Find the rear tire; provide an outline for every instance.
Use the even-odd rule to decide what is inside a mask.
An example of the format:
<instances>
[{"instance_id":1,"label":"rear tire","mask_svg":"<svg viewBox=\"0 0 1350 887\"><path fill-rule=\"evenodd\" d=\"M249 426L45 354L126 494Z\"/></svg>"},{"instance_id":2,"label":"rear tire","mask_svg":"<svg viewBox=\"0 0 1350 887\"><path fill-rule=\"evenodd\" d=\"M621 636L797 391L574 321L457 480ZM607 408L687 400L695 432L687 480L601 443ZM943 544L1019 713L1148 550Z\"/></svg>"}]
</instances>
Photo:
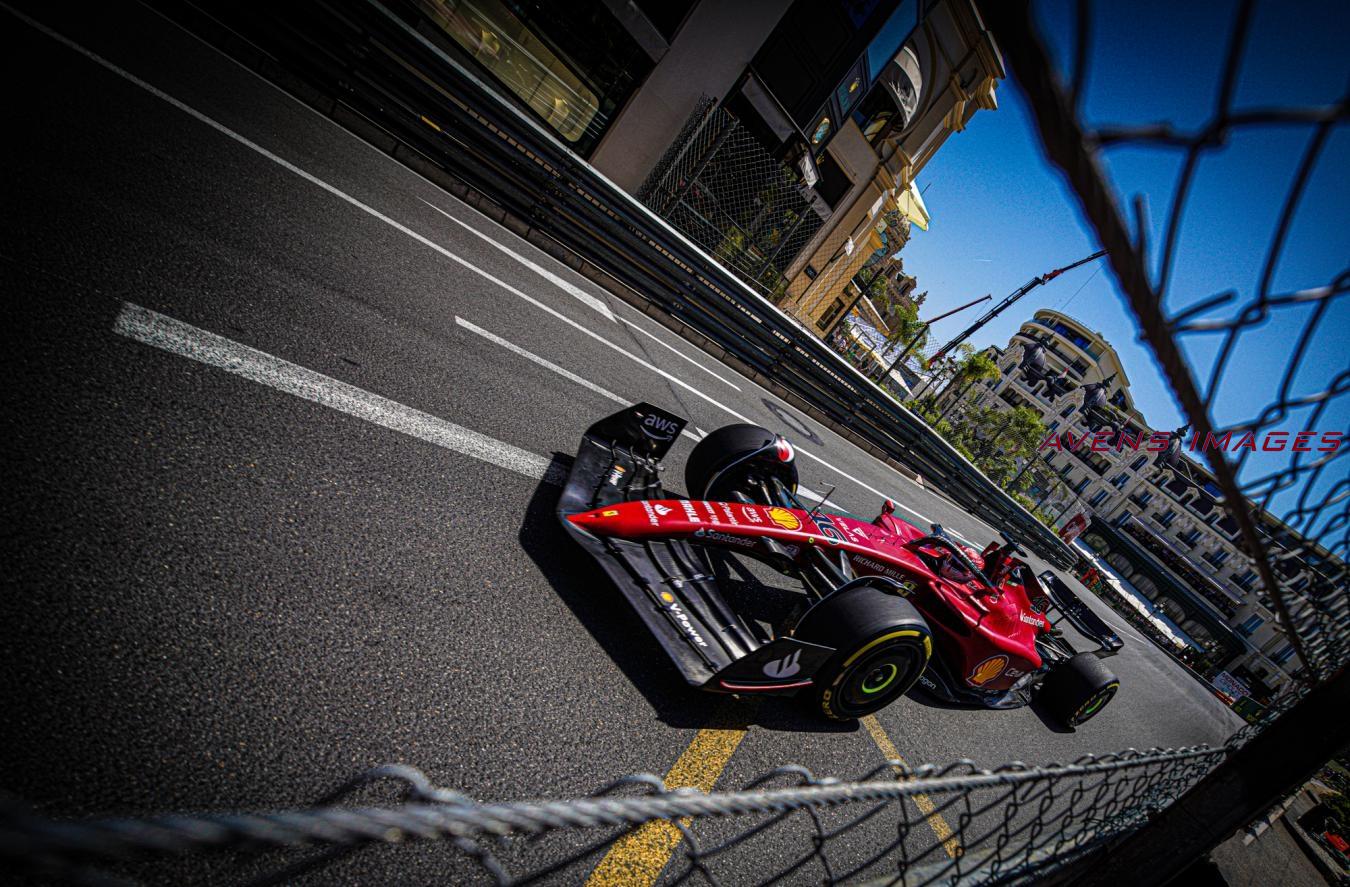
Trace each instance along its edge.
<instances>
[{"instance_id":1,"label":"rear tire","mask_svg":"<svg viewBox=\"0 0 1350 887\"><path fill-rule=\"evenodd\" d=\"M704 438L693 448L685 467L686 486L689 498L719 501L729 499L729 493L734 490L761 504L772 505L777 503L760 501L765 497L754 485L746 483L747 473L757 467L766 471L771 464L774 471L790 472L790 489L796 489L796 472L794 463L770 463L762 459L750 458L773 446L778 436L762 427L748 424L738 424L721 427ZM780 475L786 482L789 477Z\"/></svg>"},{"instance_id":2,"label":"rear tire","mask_svg":"<svg viewBox=\"0 0 1350 887\"><path fill-rule=\"evenodd\" d=\"M1104 709L1118 691L1119 681L1094 653L1080 653L1051 668L1041 684L1036 700L1050 716L1066 727L1072 729L1084 723Z\"/></svg>"},{"instance_id":3,"label":"rear tire","mask_svg":"<svg viewBox=\"0 0 1350 887\"><path fill-rule=\"evenodd\" d=\"M897 594L885 580L871 580L842 588L808 610L792 634L801 640L833 647L837 651L813 677L814 704L828 719L852 721L885 707L909 690L926 668L933 648L928 624L911 603Z\"/></svg>"}]
</instances>

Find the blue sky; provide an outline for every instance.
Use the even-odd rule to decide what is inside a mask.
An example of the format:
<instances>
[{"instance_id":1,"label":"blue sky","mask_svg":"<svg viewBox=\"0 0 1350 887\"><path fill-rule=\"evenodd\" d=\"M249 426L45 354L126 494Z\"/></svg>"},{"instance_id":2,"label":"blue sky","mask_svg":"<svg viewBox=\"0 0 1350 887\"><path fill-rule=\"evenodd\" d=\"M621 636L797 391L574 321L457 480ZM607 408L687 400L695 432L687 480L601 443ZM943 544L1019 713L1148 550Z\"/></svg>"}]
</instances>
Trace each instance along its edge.
<instances>
[{"instance_id":1,"label":"blue sky","mask_svg":"<svg viewBox=\"0 0 1350 887\"><path fill-rule=\"evenodd\" d=\"M1025 101L1014 83L1000 83L998 112L979 111L965 132L952 135L917 178L933 218L929 232L917 231L903 252L905 266L929 295L924 314L934 315L987 292L999 299L1036 275L1078 259L1098 248L1060 176L1044 160ZM1093 124L1169 121L1188 130L1204 123L1211 113L1235 4L1096 3L1092 63L1086 91L1085 116ZM1169 314L1231 288L1239 299L1205 317L1227 316L1254 297L1286 193L1310 134L1308 129L1281 126L1240 133L1201 163L1181 228L1180 247L1165 302ZM1350 81L1350 11L1341 4L1263 4L1257 10L1236 95L1237 108L1330 103L1344 94ZM973 345L1002 344L1037 307L1061 309L1104 335L1120 352L1137 406L1155 429L1179 426L1181 414L1103 259L1039 288L974 336ZM1274 274L1273 293L1323 286L1350 264L1350 125L1334 132L1319 161ZM1242 334L1216 395L1213 412L1220 425L1252 419L1272 400L1312 307L1282 308L1263 324ZM1160 244L1183 156L1176 150L1132 147L1108 151L1107 165L1124 206L1138 193L1147 200L1150 243ZM1340 297L1319 323L1304 368L1294 379L1294 396L1316 392L1350 365L1350 297ZM1037 5L1042 27L1058 58L1069 59L1073 4L1057 0ZM1182 344L1204 389L1221 339L1191 334ZM1317 424L1320 430L1347 430L1350 404L1342 397ZM934 341L944 341L979 316L972 308L935 326ZM1287 454L1249 464L1243 480L1289 461ZM1278 425L1280 429L1303 430L1306 409Z\"/></svg>"}]
</instances>

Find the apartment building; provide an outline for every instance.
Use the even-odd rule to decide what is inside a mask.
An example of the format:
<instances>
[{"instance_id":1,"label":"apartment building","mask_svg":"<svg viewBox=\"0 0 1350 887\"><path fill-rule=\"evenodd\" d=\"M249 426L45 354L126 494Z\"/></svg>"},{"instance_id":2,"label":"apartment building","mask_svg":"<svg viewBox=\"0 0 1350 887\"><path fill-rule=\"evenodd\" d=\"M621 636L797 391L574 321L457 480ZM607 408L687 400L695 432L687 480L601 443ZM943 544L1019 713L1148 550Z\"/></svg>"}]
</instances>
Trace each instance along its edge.
<instances>
[{"instance_id":1,"label":"apartment building","mask_svg":"<svg viewBox=\"0 0 1350 887\"><path fill-rule=\"evenodd\" d=\"M1174 442L1167 452L1148 452L1144 447L1094 452L1087 448L1043 449L1038 457L1063 483L1035 485L1029 493L1063 520L1083 511L1090 521L1081 538L1132 586L1156 604L1197 643L1213 653L1213 660L1264 695L1282 688L1302 666L1241 543L1237 525L1218 502L1221 493L1210 472L1186 450L1190 440L1185 429L1154 429L1134 405L1127 373L1115 349L1096 331L1060 311L1038 310L1010 340L1005 350L993 349L1001 374L952 406L955 418L970 406L995 407L1026 406L1038 412L1050 431L1074 438L1108 426L1135 440L1157 431L1179 432L1186 445ZM1316 547L1304 558L1274 558L1286 581L1297 590L1319 580L1318 563L1332 563L1332 556ZM1260 530L1277 550L1304 542L1272 515L1257 512Z\"/></svg>"}]
</instances>

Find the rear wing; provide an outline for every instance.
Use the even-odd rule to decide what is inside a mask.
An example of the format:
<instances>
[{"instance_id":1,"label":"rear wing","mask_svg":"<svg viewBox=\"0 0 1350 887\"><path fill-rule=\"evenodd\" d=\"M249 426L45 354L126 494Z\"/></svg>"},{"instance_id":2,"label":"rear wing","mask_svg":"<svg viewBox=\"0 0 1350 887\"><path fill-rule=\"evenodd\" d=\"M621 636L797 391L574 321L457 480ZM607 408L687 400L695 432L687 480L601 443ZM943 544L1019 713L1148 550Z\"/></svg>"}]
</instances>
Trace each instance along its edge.
<instances>
[{"instance_id":1,"label":"rear wing","mask_svg":"<svg viewBox=\"0 0 1350 887\"><path fill-rule=\"evenodd\" d=\"M1113 628L1092 610L1052 571L1047 570L1035 577L1054 607L1083 634L1100 645L1095 655L1102 658L1116 654L1123 646L1123 641Z\"/></svg>"}]
</instances>

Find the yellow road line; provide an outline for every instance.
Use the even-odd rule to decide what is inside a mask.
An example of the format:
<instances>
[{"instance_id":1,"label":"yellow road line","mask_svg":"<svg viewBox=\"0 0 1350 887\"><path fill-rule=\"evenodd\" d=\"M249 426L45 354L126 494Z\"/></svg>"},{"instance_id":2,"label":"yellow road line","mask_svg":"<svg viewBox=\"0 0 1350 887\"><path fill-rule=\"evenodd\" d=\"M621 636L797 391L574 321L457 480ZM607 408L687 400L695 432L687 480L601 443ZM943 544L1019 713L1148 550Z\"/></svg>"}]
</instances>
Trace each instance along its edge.
<instances>
[{"instance_id":1,"label":"yellow road line","mask_svg":"<svg viewBox=\"0 0 1350 887\"><path fill-rule=\"evenodd\" d=\"M617 887L621 885L653 885L683 837L675 824L666 820L652 820L623 837L612 846L588 878L586 887ZM665 785L670 789L690 787L706 792L711 791L729 760L746 733L744 729L701 729L664 778Z\"/></svg>"},{"instance_id":2,"label":"yellow road line","mask_svg":"<svg viewBox=\"0 0 1350 887\"><path fill-rule=\"evenodd\" d=\"M957 858L963 853L963 849L950 825L936 810L936 806L928 795L920 793L911 796L915 805L925 817L926 821L937 837L950 857ZM900 753L873 714L860 719L875 743L887 759L905 763ZM902 773L896 768L897 776Z\"/></svg>"}]
</instances>

